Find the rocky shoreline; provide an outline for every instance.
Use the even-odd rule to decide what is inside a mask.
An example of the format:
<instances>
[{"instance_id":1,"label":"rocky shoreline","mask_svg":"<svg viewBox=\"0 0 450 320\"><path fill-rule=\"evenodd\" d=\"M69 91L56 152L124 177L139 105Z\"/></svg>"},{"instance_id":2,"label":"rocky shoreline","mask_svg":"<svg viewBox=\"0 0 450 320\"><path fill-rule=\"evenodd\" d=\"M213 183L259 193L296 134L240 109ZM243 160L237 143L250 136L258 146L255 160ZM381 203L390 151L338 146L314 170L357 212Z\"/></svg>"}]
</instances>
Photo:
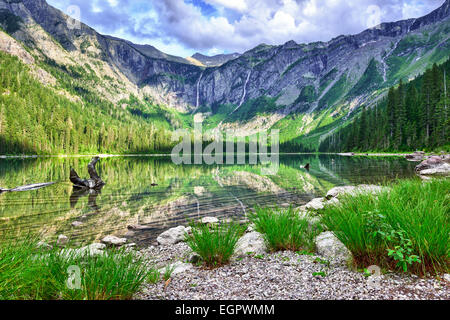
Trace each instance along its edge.
<instances>
[{"instance_id":1,"label":"rocky shoreline","mask_svg":"<svg viewBox=\"0 0 450 320\"><path fill-rule=\"evenodd\" d=\"M101 243L95 243L80 249L63 249L67 250L78 250L80 254L88 252L92 255L103 254L106 247L125 247L151 263L163 274L168 269L172 270L170 280L152 284L146 283L133 299L164 299L175 300L184 299L201 300L210 299L231 300L235 299L254 300L352 299L375 300L381 299L406 300L446 300L450 298L450 275L446 274L440 277L420 278L414 275L407 275L392 272L378 276L367 276L353 268L351 264L351 252L329 231L324 231L315 238L316 251L312 254L293 253L289 251L269 253L262 235L254 230L254 226L250 225L239 241L234 255L230 264L211 270L203 268L197 263L199 259L185 243L185 235L191 231L190 227L180 226L164 231L157 239L157 245L137 249L135 243L127 243L127 239L110 236L103 238ZM321 223L317 212L328 205L338 203L341 196L365 193L376 194L388 188L374 185L336 187L328 191L326 197L314 199L295 210L313 226ZM204 217L199 222L205 224L216 224L224 222L214 217ZM60 236L57 243L63 247L68 241L67 237ZM435 165L436 159L432 157L424 161L425 166L431 158L431 165ZM135 229L140 226L129 226ZM446 162L436 161L441 164Z\"/></svg>"},{"instance_id":2,"label":"rocky shoreline","mask_svg":"<svg viewBox=\"0 0 450 320\"><path fill-rule=\"evenodd\" d=\"M316 261L322 261L323 257L318 255L299 255L289 251L260 255L251 255L235 260L228 265L212 270L197 267L191 264L182 263L184 257L189 255L190 249L183 243L179 243L168 250L152 247L139 252L160 261L173 261L179 259L183 265L178 272L173 274L170 283L162 282L155 284L145 284L142 290L133 298L148 300L325 300L444 300L450 299L450 284L448 280L424 279L414 276L406 276L394 273L381 276L378 282L372 282L361 273L352 270L344 264L335 263L328 266ZM325 276L320 275L323 271Z\"/></svg>"},{"instance_id":3,"label":"rocky shoreline","mask_svg":"<svg viewBox=\"0 0 450 320\"><path fill-rule=\"evenodd\" d=\"M216 269L210 270L198 266L194 263L195 255L183 241L184 233L190 229L182 226L165 231L158 239L159 245L146 248L139 251L139 255L152 259L161 270L168 266L172 266L173 272L170 281L163 281L157 284L145 284L142 290L134 298L156 300L162 299L175 300L183 299L202 300L208 299L231 300L235 299L252 300L315 300L355 299L370 300L388 299L397 300L446 300L450 298L450 275L444 275L440 278L420 278L416 276L391 273L368 277L350 267L351 254L343 244L329 231L321 233L315 240L317 251L313 254L301 254L288 251L272 253L268 253L261 234L255 232L251 225L238 243L235 255L230 264ZM304 206L297 208L299 214L309 219L311 224L321 223L314 213L330 203L336 203L342 195L347 194L382 192L383 188L378 186L362 185L332 188L325 198L314 199ZM216 218L204 219L203 223L219 223Z\"/></svg>"}]
</instances>

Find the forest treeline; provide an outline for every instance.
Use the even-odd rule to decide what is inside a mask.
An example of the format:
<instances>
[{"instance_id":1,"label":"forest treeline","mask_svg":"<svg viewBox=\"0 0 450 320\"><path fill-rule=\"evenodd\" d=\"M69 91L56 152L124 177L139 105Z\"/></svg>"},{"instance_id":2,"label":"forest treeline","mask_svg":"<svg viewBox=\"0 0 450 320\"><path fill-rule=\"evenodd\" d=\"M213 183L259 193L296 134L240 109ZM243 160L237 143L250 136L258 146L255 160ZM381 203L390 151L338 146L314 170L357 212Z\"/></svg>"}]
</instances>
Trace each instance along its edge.
<instances>
[{"instance_id":1,"label":"forest treeline","mask_svg":"<svg viewBox=\"0 0 450 320\"><path fill-rule=\"evenodd\" d=\"M435 64L422 75L407 84L400 82L398 86L390 88L387 98L380 102L370 109L363 107L361 113L353 122L329 135L319 146L319 152L370 151L409 151L418 149L431 150L438 148L448 148L450 141L450 123L448 107L450 103L449 92L450 59L439 66Z\"/></svg>"},{"instance_id":2,"label":"forest treeline","mask_svg":"<svg viewBox=\"0 0 450 320\"><path fill-rule=\"evenodd\" d=\"M169 123L164 119L148 119L136 113L130 108L124 110L118 107L79 85L65 88L67 94L59 94L52 89L43 85L32 76L28 67L17 58L0 51L0 154L55 154L102 153L161 152L170 151L174 144L171 140L172 136ZM71 78L69 74L55 68L52 73L56 76L58 80L66 78L73 83L79 79ZM77 94L81 99L71 99L68 94ZM128 105L133 105L135 101L128 101ZM148 104L147 108L157 108Z\"/></svg>"}]
</instances>

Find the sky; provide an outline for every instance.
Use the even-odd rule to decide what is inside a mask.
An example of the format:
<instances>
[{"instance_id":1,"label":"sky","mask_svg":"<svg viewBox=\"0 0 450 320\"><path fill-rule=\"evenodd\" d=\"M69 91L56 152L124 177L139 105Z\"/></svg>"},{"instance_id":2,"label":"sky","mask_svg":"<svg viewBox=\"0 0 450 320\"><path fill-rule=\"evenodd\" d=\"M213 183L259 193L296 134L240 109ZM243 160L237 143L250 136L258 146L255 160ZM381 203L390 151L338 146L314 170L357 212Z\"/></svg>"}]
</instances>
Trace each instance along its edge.
<instances>
[{"instance_id":1,"label":"sky","mask_svg":"<svg viewBox=\"0 0 450 320\"><path fill-rule=\"evenodd\" d=\"M318 41L328 41L339 35L356 34L381 23L420 17L439 7L445 0L46 0L49 4L80 20L103 34L111 35L131 41L138 44L149 44L168 54L187 57L197 52L209 55L238 52L242 53L262 43L273 45L279 45L291 40L301 44Z\"/></svg>"}]
</instances>

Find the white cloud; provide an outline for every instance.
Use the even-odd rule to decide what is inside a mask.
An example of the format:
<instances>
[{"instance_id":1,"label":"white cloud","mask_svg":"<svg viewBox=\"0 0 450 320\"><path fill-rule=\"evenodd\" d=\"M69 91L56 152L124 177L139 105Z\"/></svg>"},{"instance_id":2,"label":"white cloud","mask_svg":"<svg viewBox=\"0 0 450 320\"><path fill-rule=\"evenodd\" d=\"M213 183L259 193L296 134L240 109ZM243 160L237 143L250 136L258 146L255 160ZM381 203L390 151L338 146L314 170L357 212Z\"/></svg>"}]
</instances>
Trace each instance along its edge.
<instances>
[{"instance_id":1,"label":"white cloud","mask_svg":"<svg viewBox=\"0 0 450 320\"><path fill-rule=\"evenodd\" d=\"M239 12L242 12L248 9L246 1L242 0L205 0L205 2L210 4L212 5L216 5L221 6L228 9L235 10Z\"/></svg>"},{"instance_id":2,"label":"white cloud","mask_svg":"<svg viewBox=\"0 0 450 320\"><path fill-rule=\"evenodd\" d=\"M202 0L215 8L216 12L208 16L202 14L202 10L191 1L183 0L159 0L155 1L139 0L94 0L90 5L83 0L48 0L50 4L63 6L69 2L78 3L83 9L92 11L82 15L86 22L101 31L141 43L146 42L170 54L181 55L191 54L197 51L204 52L243 52L252 48L261 43L274 44L281 44L291 40L301 43L316 41L325 41L342 34L353 34L358 33L381 22L390 22L424 15L441 5L444 0L357 0L353 1L343 0ZM94 13L101 9L102 13ZM104 18L107 13L108 19Z\"/></svg>"}]
</instances>

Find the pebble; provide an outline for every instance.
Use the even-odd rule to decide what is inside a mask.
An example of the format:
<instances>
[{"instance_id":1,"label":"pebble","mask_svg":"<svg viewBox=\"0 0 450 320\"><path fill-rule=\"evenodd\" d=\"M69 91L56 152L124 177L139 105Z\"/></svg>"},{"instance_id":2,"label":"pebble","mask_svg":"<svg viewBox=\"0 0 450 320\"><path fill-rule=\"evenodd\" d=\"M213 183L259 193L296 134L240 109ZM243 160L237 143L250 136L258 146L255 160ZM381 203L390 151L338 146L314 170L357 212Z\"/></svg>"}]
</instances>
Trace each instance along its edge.
<instances>
[{"instance_id":1,"label":"pebble","mask_svg":"<svg viewBox=\"0 0 450 320\"><path fill-rule=\"evenodd\" d=\"M169 285L165 288L164 280L156 284L145 284L140 291L134 298L148 300L250 300L405 300L448 300L450 296L449 286L442 285L439 280L432 278L422 278L393 273L389 273L380 278L379 286L373 286L362 273L351 270L346 265L332 265L328 267L321 264L313 263L316 256L300 255L288 251L266 254L262 260L249 256L216 269L211 270L191 265L173 278ZM193 253L185 243L180 243L169 247L156 247L143 249L138 253L153 261L161 268L177 262L185 262ZM327 276L312 276L316 272L325 272ZM440 283L439 289L434 287ZM192 284L196 285L194 290Z\"/></svg>"}]
</instances>

